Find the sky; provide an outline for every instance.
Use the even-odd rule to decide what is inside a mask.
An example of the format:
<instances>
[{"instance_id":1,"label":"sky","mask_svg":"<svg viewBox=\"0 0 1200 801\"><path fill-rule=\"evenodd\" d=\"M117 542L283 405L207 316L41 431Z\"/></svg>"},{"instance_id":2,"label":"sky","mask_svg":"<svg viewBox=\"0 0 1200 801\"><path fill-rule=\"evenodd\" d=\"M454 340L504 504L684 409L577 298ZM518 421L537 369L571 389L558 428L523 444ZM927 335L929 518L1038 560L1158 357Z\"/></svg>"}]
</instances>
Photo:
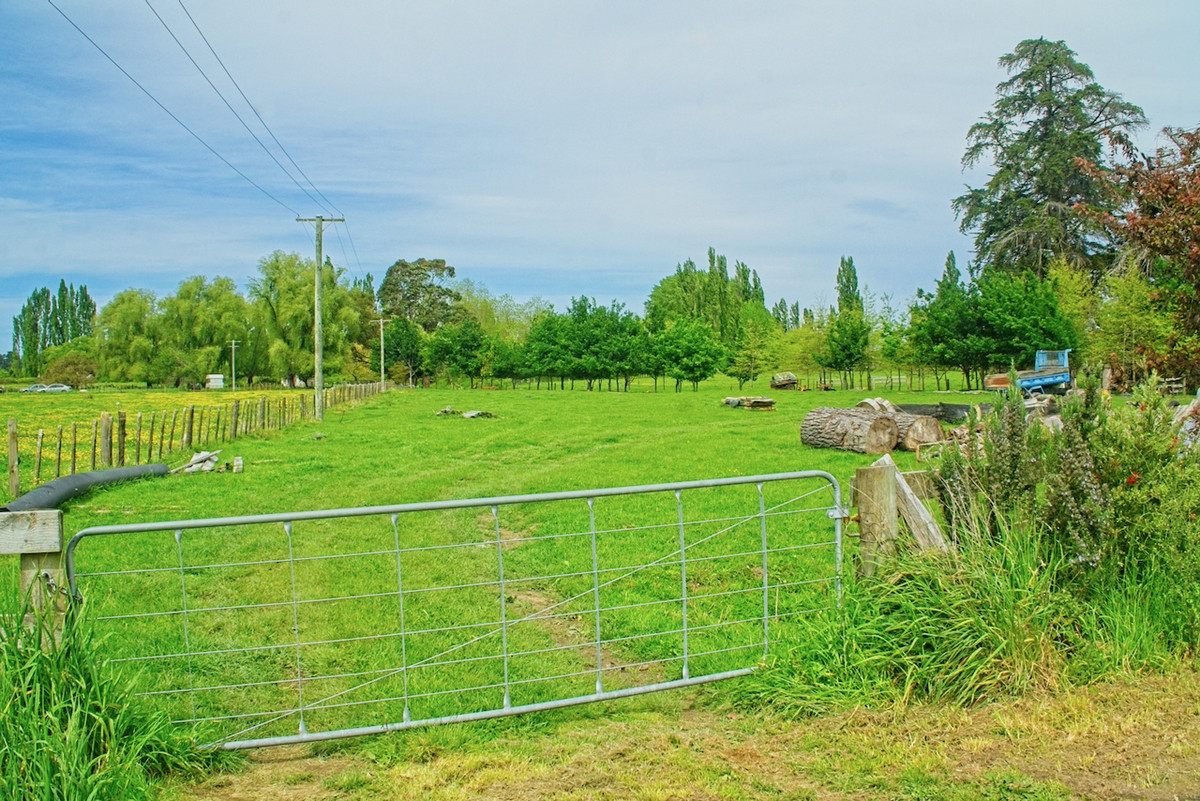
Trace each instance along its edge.
<instances>
[{"instance_id":1,"label":"sky","mask_svg":"<svg viewBox=\"0 0 1200 801\"><path fill-rule=\"evenodd\" d=\"M325 252L348 278L381 277L396 259L443 258L464 278L519 301L540 297L563 309L573 296L620 303L640 315L652 287L688 258L704 267L709 247L758 271L770 306L781 297L809 308L831 304L839 257L853 257L861 285L899 308L936 280L951 249L963 265L973 253L952 212L951 199L986 180L990 164L962 171L966 131L992 106L1004 74L996 60L1025 38L1064 40L1104 87L1143 107L1151 125L1137 139L1145 151L1162 145L1161 128L1200 126L1200 4L1192 0L1093 0L873 2L535 1L253 0L0 0L0 352L11 348L13 318L36 287L85 283L100 307L123 289L146 289L162 298L192 275L232 277L244 291L260 260L276 250L313 255L314 231L296 217L346 217L325 229ZM245 122L244 126L206 81L206 74Z\"/></svg>"}]
</instances>

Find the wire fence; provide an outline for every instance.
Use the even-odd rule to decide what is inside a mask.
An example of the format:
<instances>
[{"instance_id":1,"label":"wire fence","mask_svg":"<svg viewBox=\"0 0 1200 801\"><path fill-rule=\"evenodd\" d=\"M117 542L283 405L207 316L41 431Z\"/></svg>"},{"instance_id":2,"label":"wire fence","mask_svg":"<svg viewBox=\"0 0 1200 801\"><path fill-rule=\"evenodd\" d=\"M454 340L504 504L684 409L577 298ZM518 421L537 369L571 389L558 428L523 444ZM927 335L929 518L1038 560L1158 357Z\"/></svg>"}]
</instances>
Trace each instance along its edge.
<instances>
[{"instance_id":1,"label":"wire fence","mask_svg":"<svg viewBox=\"0 0 1200 801\"><path fill-rule=\"evenodd\" d=\"M65 551L70 590L107 637L113 659L136 667L142 691L204 745L229 749L323 740L432 724L492 718L698 684L749 673L782 631L840 600L842 507L839 486L829 474L814 471L622 488L259 516L89 528L76 534Z\"/></svg>"},{"instance_id":2,"label":"wire fence","mask_svg":"<svg viewBox=\"0 0 1200 801\"><path fill-rule=\"evenodd\" d=\"M163 460L181 452L233 441L238 437L278 429L313 417L313 399L302 394L269 398L265 395L251 399L237 399L217 404L189 404L181 408L144 412L101 412L94 420L20 431L16 419L9 419L7 427L8 451L7 489L9 498L59 477L100 469L138 465ZM379 382L340 385L324 390L324 408L333 408L377 394L381 389Z\"/></svg>"}]
</instances>

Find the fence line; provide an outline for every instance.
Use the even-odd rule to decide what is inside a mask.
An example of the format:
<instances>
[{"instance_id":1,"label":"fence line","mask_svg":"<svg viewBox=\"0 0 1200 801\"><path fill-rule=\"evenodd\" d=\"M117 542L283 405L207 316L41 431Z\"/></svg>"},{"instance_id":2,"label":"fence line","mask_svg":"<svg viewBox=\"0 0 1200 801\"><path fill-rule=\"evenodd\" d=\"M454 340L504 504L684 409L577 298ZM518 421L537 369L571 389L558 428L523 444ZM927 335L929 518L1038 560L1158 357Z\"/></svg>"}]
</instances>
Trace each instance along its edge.
<instances>
[{"instance_id":1,"label":"fence line","mask_svg":"<svg viewBox=\"0 0 1200 801\"><path fill-rule=\"evenodd\" d=\"M37 428L32 453L21 453L17 420L8 419L8 492L12 498L51 479L99 468L122 467L142 464L143 448L146 463L161 461L172 454L227 443L241 436L276 430L313 417L313 402L305 396L271 399L264 395L255 399L235 399L223 404L190 404L181 409L154 411L137 413L131 426L126 412L102 413L91 424L90 452L86 436L79 442L77 422L68 429L59 424L56 431ZM381 392L380 383L334 385L324 391L325 408L329 409L363 400ZM20 474L26 456L32 456L32 473ZM64 450L64 436L69 439Z\"/></svg>"}]
</instances>

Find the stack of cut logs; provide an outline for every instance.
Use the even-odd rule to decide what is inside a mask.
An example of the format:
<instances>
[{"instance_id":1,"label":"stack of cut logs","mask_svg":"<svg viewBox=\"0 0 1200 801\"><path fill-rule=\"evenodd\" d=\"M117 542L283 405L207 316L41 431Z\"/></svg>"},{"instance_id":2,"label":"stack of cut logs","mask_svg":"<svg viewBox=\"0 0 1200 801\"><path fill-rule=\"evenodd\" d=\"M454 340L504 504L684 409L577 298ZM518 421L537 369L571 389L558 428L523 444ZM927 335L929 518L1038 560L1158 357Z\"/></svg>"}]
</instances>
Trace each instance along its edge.
<instances>
[{"instance_id":1,"label":"stack of cut logs","mask_svg":"<svg viewBox=\"0 0 1200 801\"><path fill-rule=\"evenodd\" d=\"M934 417L905 413L889 401L879 398L866 398L853 408L819 407L808 413L801 423L801 440L803 444L815 447L839 449L871 454L888 453L897 448L914 452L921 445L940 441L945 438L940 423Z\"/></svg>"}]
</instances>

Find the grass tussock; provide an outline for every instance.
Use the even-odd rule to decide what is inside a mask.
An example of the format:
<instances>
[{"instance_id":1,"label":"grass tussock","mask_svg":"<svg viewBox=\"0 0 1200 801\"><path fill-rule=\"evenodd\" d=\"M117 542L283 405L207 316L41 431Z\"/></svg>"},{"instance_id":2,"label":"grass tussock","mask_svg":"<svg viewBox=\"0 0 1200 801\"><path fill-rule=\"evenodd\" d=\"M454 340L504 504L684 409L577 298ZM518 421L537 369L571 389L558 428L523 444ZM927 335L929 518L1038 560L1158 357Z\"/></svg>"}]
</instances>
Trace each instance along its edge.
<instances>
[{"instance_id":1,"label":"grass tussock","mask_svg":"<svg viewBox=\"0 0 1200 801\"><path fill-rule=\"evenodd\" d=\"M812 715L861 706L903 705L913 701L941 701L967 705L1150 671L1168 670L1193 657L1200 645L1200 588L1194 565L1200 554L1200 534L1179 522L1195 520L1200 510L1200 453L1181 438L1159 393L1150 385L1122 409L1102 408L1094 396L1066 407L1063 431L1053 434L1025 424L1016 398L1003 405L962 453L953 453L942 469L943 501L957 550L950 556L902 552L873 578L849 582L843 606L794 631L768 664L737 689L738 703L769 706L791 715Z\"/></svg>"},{"instance_id":2,"label":"grass tussock","mask_svg":"<svg viewBox=\"0 0 1200 801\"><path fill-rule=\"evenodd\" d=\"M134 699L132 680L103 658L103 650L90 624L69 618L57 638L44 617L32 616L33 626L25 627L28 607L11 602L0 616L0 798L75 801L128 801L153 797L152 779L167 773L192 773L228 757L200 753L159 713L152 712Z\"/></svg>"}]
</instances>

